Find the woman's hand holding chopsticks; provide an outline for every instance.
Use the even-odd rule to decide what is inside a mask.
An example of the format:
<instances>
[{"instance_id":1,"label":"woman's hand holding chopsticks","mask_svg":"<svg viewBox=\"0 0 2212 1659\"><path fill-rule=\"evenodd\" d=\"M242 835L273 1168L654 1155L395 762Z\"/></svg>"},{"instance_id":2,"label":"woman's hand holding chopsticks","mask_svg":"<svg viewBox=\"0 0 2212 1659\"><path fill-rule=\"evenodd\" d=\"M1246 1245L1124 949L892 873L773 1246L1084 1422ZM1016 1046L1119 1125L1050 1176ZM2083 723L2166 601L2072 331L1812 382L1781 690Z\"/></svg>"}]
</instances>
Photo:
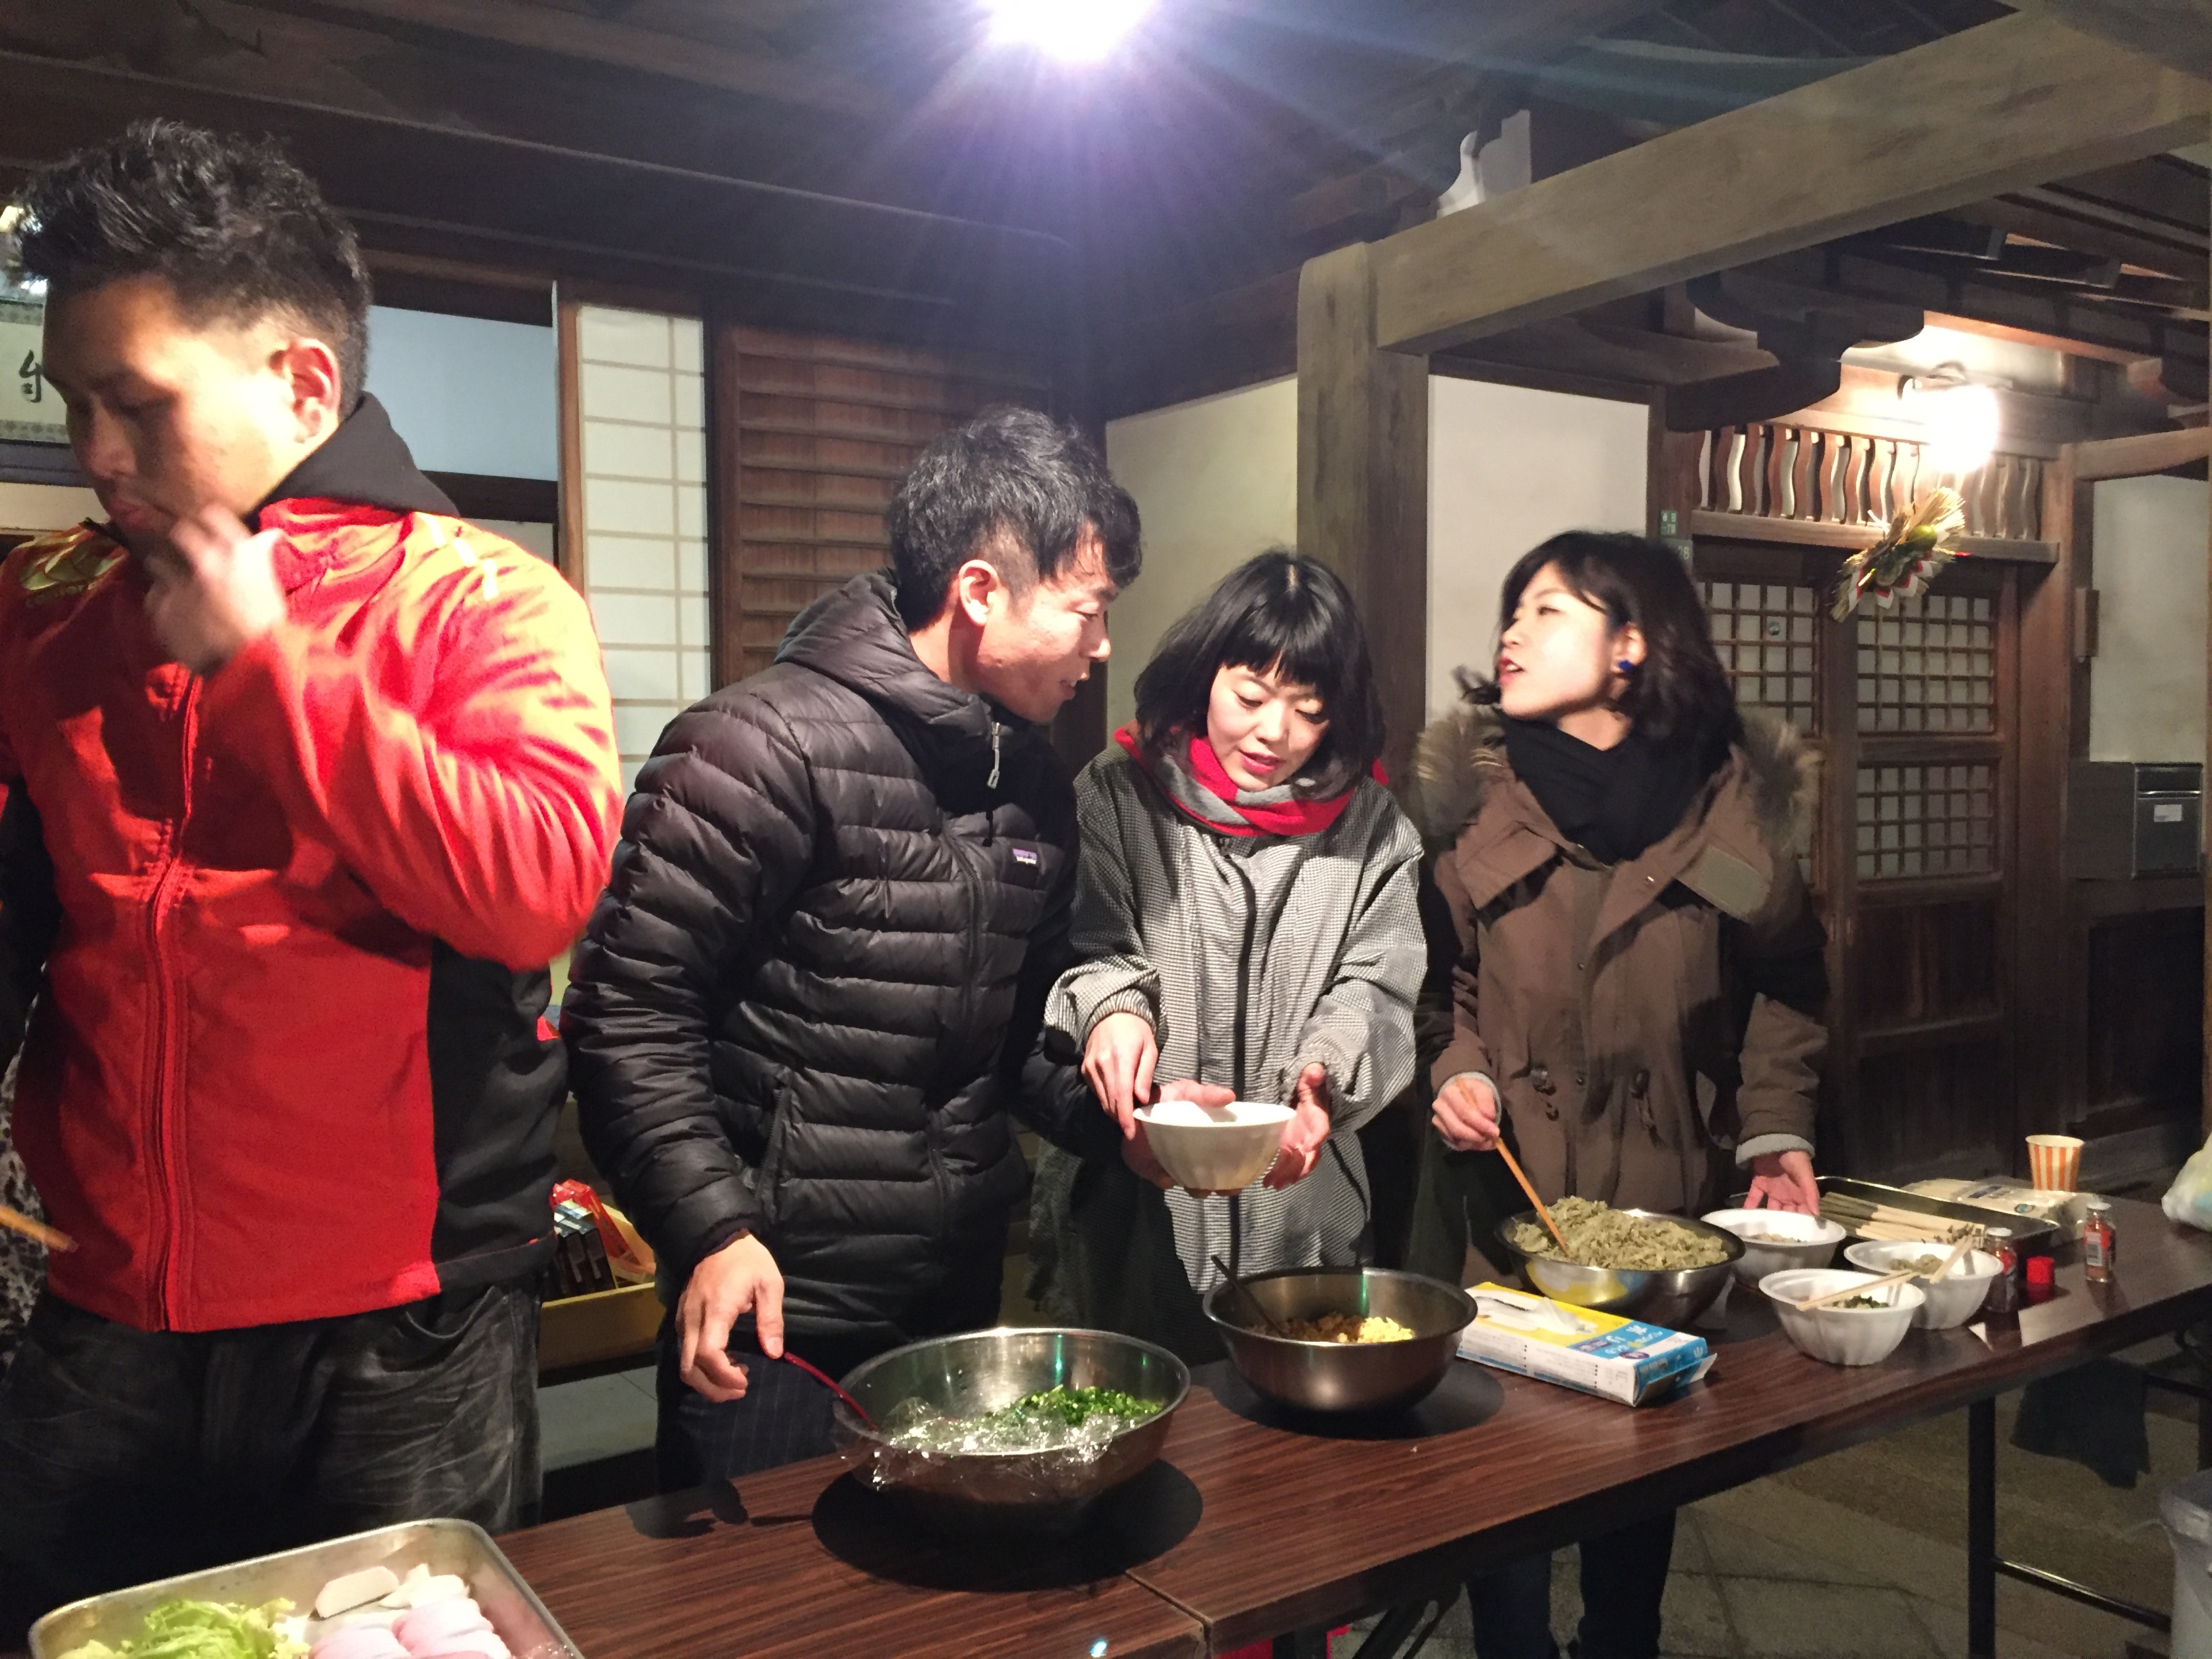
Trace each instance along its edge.
<instances>
[{"instance_id":1,"label":"woman's hand holding chopsticks","mask_svg":"<svg viewBox=\"0 0 2212 1659\"><path fill-rule=\"evenodd\" d=\"M1462 1073L1447 1080L1432 1105L1432 1121L1447 1146L1460 1152L1485 1152L1497 1147L1500 1136L1498 1102L1488 1080L1476 1073Z\"/></svg>"}]
</instances>

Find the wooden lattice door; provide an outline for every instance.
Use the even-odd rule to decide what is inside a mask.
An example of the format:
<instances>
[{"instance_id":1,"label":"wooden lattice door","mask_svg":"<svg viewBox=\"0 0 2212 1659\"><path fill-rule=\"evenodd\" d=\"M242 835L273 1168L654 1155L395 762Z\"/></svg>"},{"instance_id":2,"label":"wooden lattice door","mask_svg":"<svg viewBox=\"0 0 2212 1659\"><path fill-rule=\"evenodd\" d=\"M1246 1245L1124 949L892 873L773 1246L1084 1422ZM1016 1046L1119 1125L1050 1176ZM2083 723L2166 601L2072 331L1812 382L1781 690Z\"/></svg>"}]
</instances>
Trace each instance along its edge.
<instances>
[{"instance_id":1,"label":"wooden lattice door","mask_svg":"<svg viewBox=\"0 0 2212 1659\"><path fill-rule=\"evenodd\" d=\"M1661 484L1662 523L1691 533L1692 568L1741 705L1771 708L1796 726L1820 758L1820 806L1801 850L1830 937L1832 1048L1824 1087L1820 1162L1824 1170L1884 1177L1984 1169L2011 1146L2016 1124L2010 967L2017 880L2014 863L2021 572L2051 557L2035 515L2042 457L2005 453L1965 481L1975 556L1954 564L1922 598L1834 620L1828 604L1841 563L1917 485L1919 446L1893 430L1853 431L1802 419L1670 438Z\"/></svg>"}]
</instances>

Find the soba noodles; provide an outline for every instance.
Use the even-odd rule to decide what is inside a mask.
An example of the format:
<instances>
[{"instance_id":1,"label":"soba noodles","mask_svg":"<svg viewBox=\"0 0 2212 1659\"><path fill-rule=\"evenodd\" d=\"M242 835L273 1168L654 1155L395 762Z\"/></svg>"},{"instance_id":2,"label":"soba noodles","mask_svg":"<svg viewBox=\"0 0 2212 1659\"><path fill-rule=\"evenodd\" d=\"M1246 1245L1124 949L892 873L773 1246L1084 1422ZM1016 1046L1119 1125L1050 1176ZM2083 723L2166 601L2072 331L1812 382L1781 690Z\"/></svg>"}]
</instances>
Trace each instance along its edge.
<instances>
[{"instance_id":1,"label":"soba noodles","mask_svg":"<svg viewBox=\"0 0 2212 1659\"><path fill-rule=\"evenodd\" d=\"M1598 1201L1570 1197L1550 1207L1572 1261L1601 1268L1669 1271L1713 1265L1727 1259L1727 1247L1722 1240L1667 1220L1632 1216ZM1539 1220L1524 1220L1515 1224L1510 1234L1516 1247L1532 1255L1558 1258L1559 1250Z\"/></svg>"}]
</instances>

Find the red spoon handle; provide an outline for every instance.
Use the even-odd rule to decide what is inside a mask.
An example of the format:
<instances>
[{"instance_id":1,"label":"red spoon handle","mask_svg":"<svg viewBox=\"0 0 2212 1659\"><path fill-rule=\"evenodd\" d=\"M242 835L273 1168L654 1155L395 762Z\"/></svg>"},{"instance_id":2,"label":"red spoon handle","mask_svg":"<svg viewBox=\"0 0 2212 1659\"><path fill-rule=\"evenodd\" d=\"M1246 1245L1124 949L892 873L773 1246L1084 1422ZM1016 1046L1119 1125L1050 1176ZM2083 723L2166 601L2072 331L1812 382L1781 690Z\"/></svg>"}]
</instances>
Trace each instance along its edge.
<instances>
[{"instance_id":1,"label":"red spoon handle","mask_svg":"<svg viewBox=\"0 0 2212 1659\"><path fill-rule=\"evenodd\" d=\"M864 1423L872 1429L874 1425L872 1419L864 1407L841 1385L806 1361L787 1351L782 1358L823 1384L854 1411Z\"/></svg>"}]
</instances>

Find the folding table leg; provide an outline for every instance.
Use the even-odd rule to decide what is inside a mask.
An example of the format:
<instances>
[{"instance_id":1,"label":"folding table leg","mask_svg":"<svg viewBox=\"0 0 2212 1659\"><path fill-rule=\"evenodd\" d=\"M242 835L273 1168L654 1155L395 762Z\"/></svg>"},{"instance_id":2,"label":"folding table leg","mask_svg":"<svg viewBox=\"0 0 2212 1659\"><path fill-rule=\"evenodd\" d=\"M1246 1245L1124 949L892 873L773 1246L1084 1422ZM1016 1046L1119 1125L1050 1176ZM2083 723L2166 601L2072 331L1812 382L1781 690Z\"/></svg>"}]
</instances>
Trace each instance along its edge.
<instances>
[{"instance_id":1,"label":"folding table leg","mask_svg":"<svg viewBox=\"0 0 2212 1659\"><path fill-rule=\"evenodd\" d=\"M1975 1401L1967 1407L1968 1463L1967 1474L1967 1604L1969 1659L1996 1659L1996 1401L1991 1399Z\"/></svg>"}]
</instances>

